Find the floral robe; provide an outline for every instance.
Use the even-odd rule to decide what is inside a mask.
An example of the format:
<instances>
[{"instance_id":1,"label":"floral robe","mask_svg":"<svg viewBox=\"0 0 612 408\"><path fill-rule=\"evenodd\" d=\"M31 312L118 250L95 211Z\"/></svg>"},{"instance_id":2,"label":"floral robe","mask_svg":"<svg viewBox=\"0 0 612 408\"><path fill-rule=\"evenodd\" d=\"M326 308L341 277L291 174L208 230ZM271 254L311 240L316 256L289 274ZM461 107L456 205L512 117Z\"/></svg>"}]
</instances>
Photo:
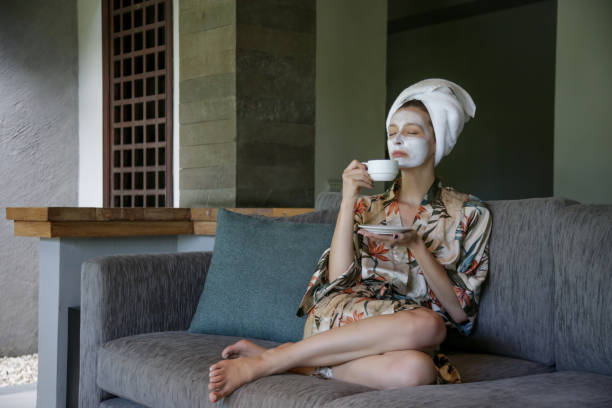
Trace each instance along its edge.
<instances>
[{"instance_id":1,"label":"floral robe","mask_svg":"<svg viewBox=\"0 0 612 408\"><path fill-rule=\"evenodd\" d=\"M298 316L308 315L304 329L304 338L363 318L421 307L426 307L438 313L444 320L447 328L454 328L467 337L472 331L474 322L477 316L482 284L488 275L488 241L491 229L490 212L482 201L473 195L459 192L447 186L437 177L422 200L411 226L421 238L440 264L444 266L460 304L468 319L462 324L453 321L441 304L425 279L422 269L409 249L400 247L391 248L384 243L357 234L359 224L402 225L397 194L402 183L399 176L390 188L382 194L359 197L354 206L353 241L355 252L354 261L344 273L332 282L328 281L327 271L329 256L329 248L322 254L297 311ZM444 354L433 352L431 356L438 371L437 383L462 382L458 373Z\"/></svg>"}]
</instances>

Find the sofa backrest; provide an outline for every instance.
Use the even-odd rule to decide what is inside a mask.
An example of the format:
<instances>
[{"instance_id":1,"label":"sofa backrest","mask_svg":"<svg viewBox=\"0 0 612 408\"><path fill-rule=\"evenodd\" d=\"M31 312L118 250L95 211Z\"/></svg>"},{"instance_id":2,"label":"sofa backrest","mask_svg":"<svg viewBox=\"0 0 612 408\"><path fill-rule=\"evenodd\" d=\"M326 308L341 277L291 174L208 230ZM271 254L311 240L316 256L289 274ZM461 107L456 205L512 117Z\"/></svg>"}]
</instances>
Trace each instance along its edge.
<instances>
[{"instance_id":1,"label":"sofa backrest","mask_svg":"<svg viewBox=\"0 0 612 408\"><path fill-rule=\"evenodd\" d=\"M554 268L552 244L552 223L559 211L571 202L562 198L553 197L513 200L487 201L492 217L492 231L489 243L490 266L488 276L484 286L474 331L468 338L450 330L444 345L463 350L493 353L535 361L551 366L555 363L553 325L554 307Z\"/></svg>"},{"instance_id":2,"label":"sofa backrest","mask_svg":"<svg viewBox=\"0 0 612 408\"><path fill-rule=\"evenodd\" d=\"M556 304L554 316L555 326L555 357L558 370L583 370L612 376L612 209L612 205L576 205L562 209L553 224L553 244L556 275L555 294Z\"/></svg>"},{"instance_id":3,"label":"sofa backrest","mask_svg":"<svg viewBox=\"0 0 612 408\"><path fill-rule=\"evenodd\" d=\"M342 197L340 192L322 192L317 195L315 202L315 208L314 206L315 211L325 210L332 209L339 210L341 202Z\"/></svg>"},{"instance_id":4,"label":"sofa backrest","mask_svg":"<svg viewBox=\"0 0 612 408\"><path fill-rule=\"evenodd\" d=\"M484 285L477 319L473 333L467 337L451 329L442 347L469 351L493 353L536 361L548 365L554 365L553 304L554 292L552 238L552 222L559 210L572 202L562 198L552 197L515 200L504 200L487 202L491 211L493 222L489 248L490 261L488 278ZM319 193L314 208L320 210L340 205L341 193Z\"/></svg>"}]
</instances>

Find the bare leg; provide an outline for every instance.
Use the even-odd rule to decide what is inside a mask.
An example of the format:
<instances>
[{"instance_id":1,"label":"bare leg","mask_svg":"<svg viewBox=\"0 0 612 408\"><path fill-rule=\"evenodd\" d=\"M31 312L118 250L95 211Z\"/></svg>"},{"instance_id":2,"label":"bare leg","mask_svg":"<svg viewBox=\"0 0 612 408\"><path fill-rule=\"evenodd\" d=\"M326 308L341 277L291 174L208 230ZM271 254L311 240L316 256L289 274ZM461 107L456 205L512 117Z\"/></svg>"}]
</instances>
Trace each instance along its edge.
<instances>
[{"instance_id":1,"label":"bare leg","mask_svg":"<svg viewBox=\"0 0 612 408\"><path fill-rule=\"evenodd\" d=\"M227 359L229 358L248 357L258 356L267 350L266 348L255 343L247 339L242 339L222 349L222 358ZM425 347L418 350L428 353L433 351L437 348L435 344L430 347ZM294 343L292 341L275 346L279 348L287 346Z\"/></svg>"},{"instance_id":2,"label":"bare leg","mask_svg":"<svg viewBox=\"0 0 612 408\"><path fill-rule=\"evenodd\" d=\"M227 359L227 358L250 357L258 356L267 350L266 348L255 343L247 339L242 339L225 348L222 352L222 358ZM290 372L306 375L310 375L315 371L316 367L297 367L287 370ZM294 342L287 342L276 347L280 348L288 346Z\"/></svg>"},{"instance_id":3,"label":"bare leg","mask_svg":"<svg viewBox=\"0 0 612 408\"><path fill-rule=\"evenodd\" d=\"M380 390L430 384L435 383L437 371L431 358L428 354L417 350L404 350L402 351L392 351L377 355L366 356L332 367L333 378L339 380L363 385Z\"/></svg>"},{"instance_id":4,"label":"bare leg","mask_svg":"<svg viewBox=\"0 0 612 408\"><path fill-rule=\"evenodd\" d=\"M267 350L260 355L220 361L211 366L209 389L222 389L209 394L210 401L215 402L221 397L231 394L236 388L263 376L281 373L296 367L307 367L339 364L365 356L380 354L388 351L415 350L439 344L444 340L446 330L443 320L437 313L425 308L419 308L413 310L401 311L394 314L371 317L309 337L296 343L290 343L284 347L278 347Z\"/></svg>"},{"instance_id":5,"label":"bare leg","mask_svg":"<svg viewBox=\"0 0 612 408\"><path fill-rule=\"evenodd\" d=\"M242 339L237 342L230 345L224 348L221 354L222 358L227 359L227 358L248 357L256 356L262 353L267 350L264 346L260 346L249 340L245 339ZM289 343L284 343L276 347L280 347Z\"/></svg>"},{"instance_id":6,"label":"bare leg","mask_svg":"<svg viewBox=\"0 0 612 408\"><path fill-rule=\"evenodd\" d=\"M433 346L419 350L393 351L359 358L332 367L334 379L359 384L378 389L386 389L434 383L436 378L437 372L429 355L437 347ZM222 350L222 358L232 358L257 356L268 350L247 339L242 339ZM293 367L288 372L306 375L311 375L317 367ZM285 343L276 347L285 347L294 343ZM211 383L216 385L216 381Z\"/></svg>"}]
</instances>

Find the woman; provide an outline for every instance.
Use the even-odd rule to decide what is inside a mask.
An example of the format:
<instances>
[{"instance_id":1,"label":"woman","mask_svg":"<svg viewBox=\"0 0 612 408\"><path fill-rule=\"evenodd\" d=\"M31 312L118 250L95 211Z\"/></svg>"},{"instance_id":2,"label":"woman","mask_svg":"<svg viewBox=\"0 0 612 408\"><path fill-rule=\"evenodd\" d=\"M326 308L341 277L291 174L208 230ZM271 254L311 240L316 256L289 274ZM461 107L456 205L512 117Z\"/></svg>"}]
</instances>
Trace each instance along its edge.
<instances>
[{"instance_id":1,"label":"woman","mask_svg":"<svg viewBox=\"0 0 612 408\"><path fill-rule=\"evenodd\" d=\"M488 274L488 240L491 228L490 214L483 202L474 196L459 192L443 184L434 174L434 168L452 149L463 126L476 111L470 95L455 83L441 79L426 79L406 88L396 99L387 116L387 144L390 157L398 161L401 171L391 187L381 195L359 196L361 188L374 187L365 165L354 159L343 172L342 201L331 245L322 255L298 309L298 317L307 314L303 340L266 349L244 339L222 350L223 359L210 367L209 400L216 402L243 384L264 376L287 371L356 383L379 389L387 389L426 384L461 383L460 375L447 357L438 351L449 326L469 336L477 315L481 286ZM376 235L359 228L361 224L382 224L398 228L394 235Z\"/></svg>"}]
</instances>

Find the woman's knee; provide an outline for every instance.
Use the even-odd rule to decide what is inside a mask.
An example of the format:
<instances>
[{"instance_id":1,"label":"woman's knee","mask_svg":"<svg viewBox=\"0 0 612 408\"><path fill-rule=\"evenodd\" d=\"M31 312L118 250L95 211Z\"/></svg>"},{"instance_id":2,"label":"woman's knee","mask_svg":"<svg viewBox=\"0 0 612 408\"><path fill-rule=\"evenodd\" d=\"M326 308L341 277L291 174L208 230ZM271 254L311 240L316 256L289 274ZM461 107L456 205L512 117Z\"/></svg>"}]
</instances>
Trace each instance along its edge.
<instances>
[{"instance_id":1,"label":"woman's knee","mask_svg":"<svg viewBox=\"0 0 612 408\"><path fill-rule=\"evenodd\" d=\"M384 389L390 389L432 384L435 383L436 375L435 367L430 356L420 351L412 350L406 350L407 351L385 353L389 358L389 363L388 367L389 379Z\"/></svg>"},{"instance_id":2,"label":"woman's knee","mask_svg":"<svg viewBox=\"0 0 612 408\"><path fill-rule=\"evenodd\" d=\"M428 309L421 308L395 313L400 321L400 326L404 332L402 337L406 340L405 349L409 349L418 348L441 344L444 340L446 336L446 327L443 319L439 314Z\"/></svg>"},{"instance_id":3,"label":"woman's knee","mask_svg":"<svg viewBox=\"0 0 612 408\"><path fill-rule=\"evenodd\" d=\"M438 313L431 311L431 316L430 314L431 319L430 324L431 336L433 340L433 345L438 345L442 343L445 339L447 334L447 330L446 325L442 317Z\"/></svg>"}]
</instances>

